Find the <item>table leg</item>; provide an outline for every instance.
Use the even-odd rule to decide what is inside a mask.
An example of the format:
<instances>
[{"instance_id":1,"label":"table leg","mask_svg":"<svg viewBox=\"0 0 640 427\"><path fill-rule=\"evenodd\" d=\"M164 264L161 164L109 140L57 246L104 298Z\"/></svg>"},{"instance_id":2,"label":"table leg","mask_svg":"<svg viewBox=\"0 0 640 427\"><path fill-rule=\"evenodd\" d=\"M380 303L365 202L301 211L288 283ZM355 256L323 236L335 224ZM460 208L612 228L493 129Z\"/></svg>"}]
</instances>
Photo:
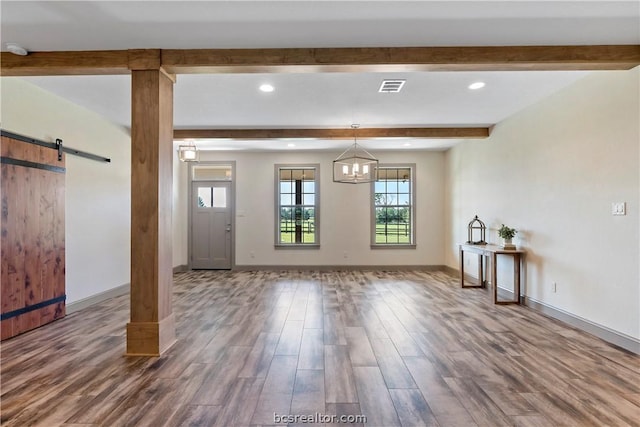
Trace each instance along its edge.
<instances>
[{"instance_id":1,"label":"table leg","mask_svg":"<svg viewBox=\"0 0 640 427\"><path fill-rule=\"evenodd\" d=\"M491 278L493 290L493 297L494 303L497 303L498 299L497 291L498 287L497 280L497 256L494 252L491 255Z\"/></svg>"},{"instance_id":2,"label":"table leg","mask_svg":"<svg viewBox=\"0 0 640 427\"><path fill-rule=\"evenodd\" d=\"M459 253L459 258L460 284L463 289L464 287L464 252L462 248L460 246Z\"/></svg>"},{"instance_id":3,"label":"table leg","mask_svg":"<svg viewBox=\"0 0 640 427\"><path fill-rule=\"evenodd\" d=\"M459 256L460 262L460 283L462 288L475 288L482 287L482 276L480 276L479 280L479 284L465 284L464 261L464 251L461 246L460 248L460 252ZM479 271L481 275L482 273L482 267L479 266Z\"/></svg>"},{"instance_id":4,"label":"table leg","mask_svg":"<svg viewBox=\"0 0 640 427\"><path fill-rule=\"evenodd\" d=\"M515 254L514 257L514 301L516 304L520 304L520 254Z\"/></svg>"},{"instance_id":5,"label":"table leg","mask_svg":"<svg viewBox=\"0 0 640 427\"><path fill-rule=\"evenodd\" d=\"M484 269L483 262L484 262L483 258L484 258L482 254L478 254L478 286L483 288L484 284Z\"/></svg>"}]
</instances>

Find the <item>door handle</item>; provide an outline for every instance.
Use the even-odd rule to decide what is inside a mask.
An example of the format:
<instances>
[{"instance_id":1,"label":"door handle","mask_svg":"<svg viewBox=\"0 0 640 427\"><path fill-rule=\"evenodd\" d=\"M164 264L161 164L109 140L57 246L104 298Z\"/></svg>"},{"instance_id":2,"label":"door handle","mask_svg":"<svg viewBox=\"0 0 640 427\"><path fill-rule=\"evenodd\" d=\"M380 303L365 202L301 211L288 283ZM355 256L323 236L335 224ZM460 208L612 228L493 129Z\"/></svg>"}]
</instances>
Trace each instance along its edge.
<instances>
[{"instance_id":1,"label":"door handle","mask_svg":"<svg viewBox=\"0 0 640 427\"><path fill-rule=\"evenodd\" d=\"M229 232L231 231L231 227L229 226L227 226L226 231Z\"/></svg>"}]
</instances>

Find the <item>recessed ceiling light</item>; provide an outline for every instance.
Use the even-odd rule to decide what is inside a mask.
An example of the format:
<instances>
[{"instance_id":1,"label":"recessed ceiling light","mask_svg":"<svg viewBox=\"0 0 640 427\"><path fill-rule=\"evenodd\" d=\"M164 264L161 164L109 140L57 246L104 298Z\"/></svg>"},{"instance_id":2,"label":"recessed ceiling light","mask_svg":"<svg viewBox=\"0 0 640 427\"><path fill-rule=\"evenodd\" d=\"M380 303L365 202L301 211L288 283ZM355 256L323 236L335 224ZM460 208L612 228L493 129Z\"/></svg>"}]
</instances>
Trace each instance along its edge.
<instances>
[{"instance_id":1,"label":"recessed ceiling light","mask_svg":"<svg viewBox=\"0 0 640 427\"><path fill-rule=\"evenodd\" d=\"M485 83L480 81L472 83L468 87L469 89L474 90L480 89L484 87L485 85Z\"/></svg>"},{"instance_id":2,"label":"recessed ceiling light","mask_svg":"<svg viewBox=\"0 0 640 427\"><path fill-rule=\"evenodd\" d=\"M28 51L22 47L17 44L13 43L6 43L6 47L8 51L12 53L17 55L24 56L28 55Z\"/></svg>"},{"instance_id":3,"label":"recessed ceiling light","mask_svg":"<svg viewBox=\"0 0 640 427\"><path fill-rule=\"evenodd\" d=\"M269 84L263 84L258 88L263 92L273 92L275 89L273 85Z\"/></svg>"},{"instance_id":4,"label":"recessed ceiling light","mask_svg":"<svg viewBox=\"0 0 640 427\"><path fill-rule=\"evenodd\" d=\"M290 147L295 147L295 144L293 143L288 143L287 146Z\"/></svg>"},{"instance_id":5,"label":"recessed ceiling light","mask_svg":"<svg viewBox=\"0 0 640 427\"><path fill-rule=\"evenodd\" d=\"M407 147L411 146L411 143L404 143L403 146Z\"/></svg>"}]
</instances>

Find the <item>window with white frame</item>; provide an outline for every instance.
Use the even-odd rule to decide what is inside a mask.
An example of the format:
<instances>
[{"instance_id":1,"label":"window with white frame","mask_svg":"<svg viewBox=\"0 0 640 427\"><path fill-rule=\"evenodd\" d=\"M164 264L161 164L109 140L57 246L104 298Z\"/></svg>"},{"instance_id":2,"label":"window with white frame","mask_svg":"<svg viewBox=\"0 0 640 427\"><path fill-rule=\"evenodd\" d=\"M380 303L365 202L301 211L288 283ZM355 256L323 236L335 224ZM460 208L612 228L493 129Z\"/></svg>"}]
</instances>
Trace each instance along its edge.
<instances>
[{"instance_id":1,"label":"window with white frame","mask_svg":"<svg viewBox=\"0 0 640 427\"><path fill-rule=\"evenodd\" d=\"M319 247L319 164L312 165L276 165L276 237L275 242L276 246L289 247Z\"/></svg>"},{"instance_id":2,"label":"window with white frame","mask_svg":"<svg viewBox=\"0 0 640 427\"><path fill-rule=\"evenodd\" d=\"M371 243L373 247L400 247L415 246L414 207L415 181L415 165L380 165L378 169L378 180L372 183L372 232Z\"/></svg>"}]
</instances>

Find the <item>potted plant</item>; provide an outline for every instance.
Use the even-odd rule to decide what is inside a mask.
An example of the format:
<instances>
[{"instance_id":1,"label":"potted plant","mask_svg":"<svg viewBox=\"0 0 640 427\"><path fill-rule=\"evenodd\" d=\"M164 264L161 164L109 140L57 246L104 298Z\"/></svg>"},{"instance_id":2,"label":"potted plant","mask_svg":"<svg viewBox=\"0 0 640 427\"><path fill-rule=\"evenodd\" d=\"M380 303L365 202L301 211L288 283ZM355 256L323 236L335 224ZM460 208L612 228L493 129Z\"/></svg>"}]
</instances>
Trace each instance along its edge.
<instances>
[{"instance_id":1,"label":"potted plant","mask_svg":"<svg viewBox=\"0 0 640 427\"><path fill-rule=\"evenodd\" d=\"M515 245L511 242L513 238L518 231L513 228L503 225L498 229L498 235L504 240L503 247L505 249L515 249Z\"/></svg>"}]
</instances>

